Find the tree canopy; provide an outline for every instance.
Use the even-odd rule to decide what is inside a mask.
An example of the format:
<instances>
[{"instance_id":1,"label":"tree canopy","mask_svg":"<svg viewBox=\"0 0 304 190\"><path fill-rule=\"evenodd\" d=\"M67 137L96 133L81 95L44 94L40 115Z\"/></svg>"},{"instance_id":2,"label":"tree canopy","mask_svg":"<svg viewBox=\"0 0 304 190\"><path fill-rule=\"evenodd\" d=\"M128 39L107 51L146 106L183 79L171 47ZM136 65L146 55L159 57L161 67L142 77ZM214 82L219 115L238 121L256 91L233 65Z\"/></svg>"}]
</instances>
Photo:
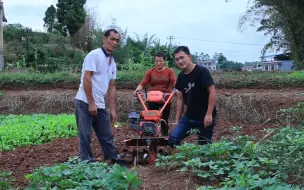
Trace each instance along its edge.
<instances>
[{"instance_id":1,"label":"tree canopy","mask_svg":"<svg viewBox=\"0 0 304 190\"><path fill-rule=\"evenodd\" d=\"M54 24L55 24L56 14L56 8L52 5L49 7L48 7L45 13L44 22L45 23L44 26L48 28L47 31L49 32L53 32Z\"/></svg>"},{"instance_id":2,"label":"tree canopy","mask_svg":"<svg viewBox=\"0 0 304 190\"><path fill-rule=\"evenodd\" d=\"M304 13L303 9L304 5L304 0L253 0L251 5L243 16L241 17L239 25L242 30L246 23L250 23L252 25L257 27L257 32L264 32L264 34L270 36L270 42L266 44L262 52L264 54L269 50L273 50L287 52L291 52L294 62L295 68L298 70L304 70Z\"/></svg>"},{"instance_id":3,"label":"tree canopy","mask_svg":"<svg viewBox=\"0 0 304 190\"><path fill-rule=\"evenodd\" d=\"M86 0L58 0L57 4L56 5L56 9L53 4L49 7L48 7L45 13L44 22L44 26L48 27L48 32L53 32L53 29L55 29L61 33L64 36L70 35L72 39L72 44L75 45L75 41L74 36L78 31L84 24L86 20L86 16L87 16L84 6L86 2Z\"/></svg>"}]
</instances>

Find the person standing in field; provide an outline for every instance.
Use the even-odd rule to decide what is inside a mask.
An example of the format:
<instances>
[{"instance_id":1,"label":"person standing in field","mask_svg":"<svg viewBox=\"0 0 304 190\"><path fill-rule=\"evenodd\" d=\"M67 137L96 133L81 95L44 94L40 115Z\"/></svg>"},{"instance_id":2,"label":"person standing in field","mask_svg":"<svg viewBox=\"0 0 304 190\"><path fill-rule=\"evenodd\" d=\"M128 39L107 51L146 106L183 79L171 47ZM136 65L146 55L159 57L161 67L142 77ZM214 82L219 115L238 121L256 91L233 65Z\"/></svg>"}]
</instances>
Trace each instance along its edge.
<instances>
[{"instance_id":1,"label":"person standing in field","mask_svg":"<svg viewBox=\"0 0 304 190\"><path fill-rule=\"evenodd\" d=\"M164 93L170 93L174 87L176 82L176 76L173 70L173 69L164 66L165 64L166 56L162 53L158 53L154 55L154 66L153 68L148 70L145 75L143 79L137 87L134 92L135 97L137 92L143 90L149 83L150 85L150 89L149 87L148 91L160 91ZM170 113L171 106L171 102L169 102L164 110L162 114L161 128L161 132L163 136L168 136L168 132L169 128L168 121ZM148 109L151 110L158 110L162 108L164 104L162 103L158 103L148 102Z\"/></svg>"},{"instance_id":2,"label":"person standing in field","mask_svg":"<svg viewBox=\"0 0 304 190\"><path fill-rule=\"evenodd\" d=\"M119 44L120 40L120 34L114 29L109 29L104 33L103 40L103 46L88 53L84 60L82 67L82 72L80 86L75 98L75 112L78 129L79 151L81 161L82 160L96 161L93 155L91 147L92 135L92 128L94 129L96 136L104 154L104 160L109 162L125 165L124 161L120 159L114 143L114 139L110 123L116 122L116 88L115 83L117 68L112 54ZM108 92L108 100L110 117L105 107L105 97Z\"/></svg>"},{"instance_id":3,"label":"person standing in field","mask_svg":"<svg viewBox=\"0 0 304 190\"><path fill-rule=\"evenodd\" d=\"M190 129L198 129L198 144L201 145L213 142L212 141L213 131L216 124L216 93L215 84L211 75L208 69L202 66L192 63L192 58L189 50L187 46L180 46L175 49L174 54L176 65L183 71L178 76L175 87L178 92L177 106L175 123L176 125L169 137L168 141L169 149L174 152L174 147L177 145L187 136ZM184 104L187 108L185 114L182 116L184 109Z\"/></svg>"}]
</instances>

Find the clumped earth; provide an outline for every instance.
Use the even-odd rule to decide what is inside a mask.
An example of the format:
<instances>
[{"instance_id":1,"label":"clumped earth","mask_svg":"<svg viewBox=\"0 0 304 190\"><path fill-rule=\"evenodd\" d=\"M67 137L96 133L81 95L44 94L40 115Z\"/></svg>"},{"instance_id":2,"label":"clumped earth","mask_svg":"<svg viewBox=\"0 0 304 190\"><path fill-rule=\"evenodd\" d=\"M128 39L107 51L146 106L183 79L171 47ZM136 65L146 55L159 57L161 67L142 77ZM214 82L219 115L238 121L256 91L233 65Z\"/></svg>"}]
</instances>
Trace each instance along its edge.
<instances>
[{"instance_id":1,"label":"clumped earth","mask_svg":"<svg viewBox=\"0 0 304 190\"><path fill-rule=\"evenodd\" d=\"M219 119L215 129L214 140L216 141L223 137L232 137L236 133L232 126L242 127L237 132L257 137L258 140L265 136L264 128L279 128L285 120L277 113L281 109L293 107L299 102L304 100L304 88L297 89L267 90L239 89L240 90L218 90L218 101L217 106ZM0 152L0 171L13 171L12 178L14 187L24 187L26 183L24 175L41 166L48 166L67 161L69 157L77 156L77 138L71 138L69 139L58 139L52 142L36 146L30 146L16 149L9 152ZM1 91L5 93L0 98L0 114L22 114L45 113L55 114L64 113L73 113L73 100L76 93L76 89L63 89L59 90L21 91ZM195 189L202 185L213 185L192 176L174 171L169 171L156 168L149 166L138 166L140 179L143 181L142 189ZM132 91L128 90L119 90L117 99L118 104L118 113L121 121L126 120L130 108L137 110L141 109L140 105L132 96ZM118 151L120 152L124 149L133 149L124 145L123 140L138 135L126 123L121 127L112 129ZM103 155L94 135L93 144L93 151L96 157L102 161ZM194 142L196 138L192 136L185 139L185 142ZM174 118L175 110L173 105L171 119Z\"/></svg>"},{"instance_id":2,"label":"clumped earth","mask_svg":"<svg viewBox=\"0 0 304 190\"><path fill-rule=\"evenodd\" d=\"M1 152L0 157L0 171L13 171L12 179L16 181L12 182L14 186L23 187L26 185L24 175L31 172L31 170L41 166L50 166L57 163L61 163L67 161L69 157L77 156L77 138L71 138L69 139L58 139L52 142L36 146L31 146L15 149L14 151L6 152ZM168 188L179 189L184 189L187 187L190 189L194 189L202 185L212 185L207 182L203 182L191 176L174 171L168 171L156 168L152 166L139 166L139 176L143 183L142 189L158 189L162 187L164 189ZM113 132L115 137L115 140L119 153L124 149L134 150L132 147L127 147L123 142L124 139L137 136L136 132L134 131L126 125L119 128L113 128ZM216 128L214 138L215 141L223 137L231 137L236 132L233 131L231 126L236 126L236 124L225 122L218 122ZM261 125L256 125L252 126L248 126L241 129L240 133L251 134L259 138L263 137L265 135L264 128L277 128L277 125L269 125L265 126ZM101 161L103 160L103 155L96 138L94 134L94 138L92 143L94 155ZM184 142L195 142L196 136L192 136L185 139Z\"/></svg>"},{"instance_id":3,"label":"clumped earth","mask_svg":"<svg viewBox=\"0 0 304 190\"><path fill-rule=\"evenodd\" d=\"M218 119L224 121L231 121L249 124L260 124L265 122L269 119L278 119L278 110L296 106L298 102L304 101L304 88L291 89L271 90L256 90L250 89L228 90L223 90L221 89L217 91L217 107ZM74 99L77 91L72 89L58 89L56 90L45 90L23 91L3 91L4 95L0 97L0 114L4 115L9 114L22 114L45 113L53 114L68 113L74 113ZM119 121L124 121L128 120L128 113L132 110L141 111L142 107L139 101L135 98L130 90L117 90L117 112ZM172 106L170 119L174 121L175 113L175 106ZM176 102L176 96L172 99Z\"/></svg>"}]
</instances>

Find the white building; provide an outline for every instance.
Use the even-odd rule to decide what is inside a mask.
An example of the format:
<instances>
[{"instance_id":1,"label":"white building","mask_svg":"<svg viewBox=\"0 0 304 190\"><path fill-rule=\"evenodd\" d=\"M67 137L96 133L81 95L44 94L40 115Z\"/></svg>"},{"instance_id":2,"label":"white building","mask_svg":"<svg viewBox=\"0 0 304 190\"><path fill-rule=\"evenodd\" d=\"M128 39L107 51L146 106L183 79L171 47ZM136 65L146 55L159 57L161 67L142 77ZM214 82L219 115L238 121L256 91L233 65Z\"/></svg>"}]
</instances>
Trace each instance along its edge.
<instances>
[{"instance_id":1,"label":"white building","mask_svg":"<svg viewBox=\"0 0 304 190\"><path fill-rule=\"evenodd\" d=\"M278 54L266 56L262 57L262 62L257 66L263 71L289 71L293 70L293 62L291 57L291 53L281 53L283 54Z\"/></svg>"},{"instance_id":2,"label":"white building","mask_svg":"<svg viewBox=\"0 0 304 190\"><path fill-rule=\"evenodd\" d=\"M205 67L210 71L216 71L217 67L216 68L217 64L216 66L216 61L212 59L208 59L210 60L197 60L197 64L201 65Z\"/></svg>"},{"instance_id":3,"label":"white building","mask_svg":"<svg viewBox=\"0 0 304 190\"><path fill-rule=\"evenodd\" d=\"M242 65L242 70L245 71L252 71L257 67L254 65L244 65L243 67Z\"/></svg>"}]
</instances>

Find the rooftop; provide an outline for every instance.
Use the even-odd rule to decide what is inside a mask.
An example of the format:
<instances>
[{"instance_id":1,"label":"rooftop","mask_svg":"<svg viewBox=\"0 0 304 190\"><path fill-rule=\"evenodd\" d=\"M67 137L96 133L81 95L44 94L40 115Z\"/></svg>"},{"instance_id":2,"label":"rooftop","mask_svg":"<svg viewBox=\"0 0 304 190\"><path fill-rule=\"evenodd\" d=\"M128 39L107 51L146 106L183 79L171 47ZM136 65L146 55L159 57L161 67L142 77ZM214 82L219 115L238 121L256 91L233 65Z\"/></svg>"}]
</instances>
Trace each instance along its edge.
<instances>
[{"instance_id":1,"label":"rooftop","mask_svg":"<svg viewBox=\"0 0 304 190\"><path fill-rule=\"evenodd\" d=\"M275 61L288 60L292 60L291 53L283 53L281 54L269 55L261 57L263 60L263 61L267 61L264 59L267 58L272 57L272 59L277 60Z\"/></svg>"},{"instance_id":2,"label":"rooftop","mask_svg":"<svg viewBox=\"0 0 304 190\"><path fill-rule=\"evenodd\" d=\"M205 60L199 60L199 59L197 60L201 63L206 62L217 62L213 59Z\"/></svg>"},{"instance_id":3,"label":"rooftop","mask_svg":"<svg viewBox=\"0 0 304 190\"><path fill-rule=\"evenodd\" d=\"M281 61L265 61L267 62L262 62L259 64L264 65L272 65L281 64Z\"/></svg>"},{"instance_id":4,"label":"rooftop","mask_svg":"<svg viewBox=\"0 0 304 190\"><path fill-rule=\"evenodd\" d=\"M254 68L256 66L254 65L244 65L240 67L244 68Z\"/></svg>"}]
</instances>

